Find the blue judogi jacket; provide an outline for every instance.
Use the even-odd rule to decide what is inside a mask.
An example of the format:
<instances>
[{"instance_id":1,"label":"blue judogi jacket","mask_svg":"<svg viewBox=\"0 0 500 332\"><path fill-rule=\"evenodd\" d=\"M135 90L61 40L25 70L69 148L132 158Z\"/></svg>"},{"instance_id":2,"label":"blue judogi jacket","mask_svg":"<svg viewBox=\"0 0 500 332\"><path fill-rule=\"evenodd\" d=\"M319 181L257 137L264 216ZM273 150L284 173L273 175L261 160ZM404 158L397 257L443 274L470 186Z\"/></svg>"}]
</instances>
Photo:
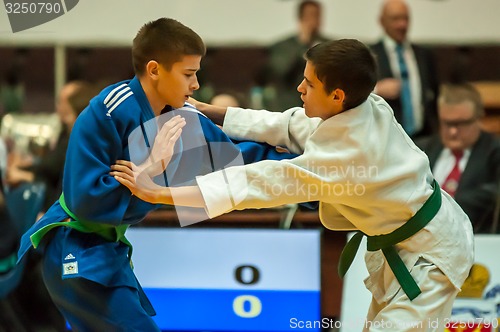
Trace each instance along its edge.
<instances>
[{"instance_id":1,"label":"blue judogi jacket","mask_svg":"<svg viewBox=\"0 0 500 332\"><path fill-rule=\"evenodd\" d=\"M196 175L202 175L227 166L239 158L248 163L264 159L275 159L294 158L293 154L279 153L269 145L252 142L239 142L235 144L210 120L189 106L155 117L138 78L108 86L97 96L92 99L89 105L79 116L72 130L67 151L63 179L63 190L66 206L78 220L115 226L135 224L143 220L147 213L161 206L145 202L131 195L130 191L109 175L111 165L120 159L131 160L138 165L147 158L160 125L177 113L186 118L186 125L176 147L176 152L165 172L154 179L156 183L173 186L191 184ZM60 258L63 272L62 279L80 277L108 286L125 286L140 288L130 266L127 246L121 242L106 241L91 234L71 230L63 232L49 231L54 234L48 241L59 241L62 251ZM19 261L32 246L30 236L45 226L66 220L70 217L57 200L39 221L23 235L18 255ZM62 265L78 261L78 268L65 272Z\"/></svg>"}]
</instances>

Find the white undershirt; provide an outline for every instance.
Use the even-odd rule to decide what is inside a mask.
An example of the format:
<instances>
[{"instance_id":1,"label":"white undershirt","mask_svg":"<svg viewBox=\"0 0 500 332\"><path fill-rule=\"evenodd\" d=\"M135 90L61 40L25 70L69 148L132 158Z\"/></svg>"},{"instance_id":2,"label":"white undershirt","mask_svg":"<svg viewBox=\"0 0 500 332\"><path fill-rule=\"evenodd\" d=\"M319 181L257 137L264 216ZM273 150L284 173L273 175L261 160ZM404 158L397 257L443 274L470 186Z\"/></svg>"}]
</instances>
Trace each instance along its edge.
<instances>
[{"instance_id":1,"label":"white undershirt","mask_svg":"<svg viewBox=\"0 0 500 332\"><path fill-rule=\"evenodd\" d=\"M433 168L433 172L435 180L441 185L443 184L449 174L452 170L455 164L455 157L449 148L444 148L440 154ZM466 149L459 163L459 168L462 173L466 166L469 159L471 153L471 149Z\"/></svg>"}]
</instances>

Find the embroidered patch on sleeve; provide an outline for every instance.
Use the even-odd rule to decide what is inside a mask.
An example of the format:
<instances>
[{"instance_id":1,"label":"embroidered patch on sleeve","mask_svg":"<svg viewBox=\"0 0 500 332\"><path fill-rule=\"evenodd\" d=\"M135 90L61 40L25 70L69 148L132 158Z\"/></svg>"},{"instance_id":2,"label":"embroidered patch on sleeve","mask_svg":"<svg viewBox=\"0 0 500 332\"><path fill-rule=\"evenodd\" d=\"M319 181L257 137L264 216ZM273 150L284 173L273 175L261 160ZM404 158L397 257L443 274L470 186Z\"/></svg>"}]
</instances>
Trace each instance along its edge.
<instances>
[{"instance_id":1,"label":"embroidered patch on sleeve","mask_svg":"<svg viewBox=\"0 0 500 332\"><path fill-rule=\"evenodd\" d=\"M78 272L78 262L76 261L72 262L66 263L63 264L63 275L77 274Z\"/></svg>"}]
</instances>

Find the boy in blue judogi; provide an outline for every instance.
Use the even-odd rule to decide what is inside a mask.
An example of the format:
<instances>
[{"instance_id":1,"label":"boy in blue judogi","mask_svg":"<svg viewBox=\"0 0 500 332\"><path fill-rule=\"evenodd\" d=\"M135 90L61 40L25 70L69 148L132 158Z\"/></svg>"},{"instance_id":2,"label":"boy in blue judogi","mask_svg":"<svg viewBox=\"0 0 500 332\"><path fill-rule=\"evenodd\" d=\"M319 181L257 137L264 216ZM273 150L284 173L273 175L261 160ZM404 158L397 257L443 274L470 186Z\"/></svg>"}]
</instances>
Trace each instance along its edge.
<instances>
[{"instance_id":1,"label":"boy in blue judogi","mask_svg":"<svg viewBox=\"0 0 500 332\"><path fill-rule=\"evenodd\" d=\"M52 299L75 331L157 331L158 327L150 317L154 311L133 273L130 260L131 246L124 235L128 226L139 222L159 205L147 203L132 195L109 174L110 165L119 159L132 159L148 168L160 182L167 172L174 175L169 185L187 183L196 176L214 170L209 158L203 158L194 162L190 154L179 154L166 170L161 163L161 149L155 152L151 150L156 136L166 132L157 130L162 124L161 111L175 109L163 115L170 119L173 114L182 113L190 130L184 130L184 136L193 136L194 147L213 158L237 158L242 152L244 161L249 162L262 158L285 158L290 154L279 155L269 146L246 142L239 147L235 146L223 132L208 119L189 107L178 110L199 86L196 75L206 49L200 37L190 29L175 20L163 18L143 25L134 40L132 51L134 68L136 75L133 79L109 86L93 99L77 120L71 133L64 172L63 193L48 211L22 238L19 259L33 246L43 252L43 277ZM224 149L217 149L223 143Z\"/></svg>"}]
</instances>

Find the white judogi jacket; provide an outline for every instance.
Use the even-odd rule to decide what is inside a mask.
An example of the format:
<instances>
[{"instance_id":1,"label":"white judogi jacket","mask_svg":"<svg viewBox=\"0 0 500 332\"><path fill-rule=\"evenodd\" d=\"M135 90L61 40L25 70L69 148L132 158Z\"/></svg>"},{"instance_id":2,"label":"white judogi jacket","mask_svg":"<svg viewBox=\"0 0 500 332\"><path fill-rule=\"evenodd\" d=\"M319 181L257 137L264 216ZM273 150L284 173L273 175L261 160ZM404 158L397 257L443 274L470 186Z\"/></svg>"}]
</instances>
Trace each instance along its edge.
<instances>
[{"instance_id":1,"label":"white judogi jacket","mask_svg":"<svg viewBox=\"0 0 500 332\"><path fill-rule=\"evenodd\" d=\"M291 160L273 161L263 161L243 166L236 166L197 178L197 182L204 198L208 215L212 218L235 209L275 207L279 205L309 201L320 201L319 216L324 226L333 230L359 230L368 235L387 234L399 227L415 214L431 194L433 178L427 157L413 142L396 121L389 105L379 96L372 94L362 105L334 116L324 121L318 118L307 118L303 108L293 108L281 113L235 108L228 108L223 128L231 137L266 142L272 145L286 146L290 151L301 155ZM473 262L473 235L470 220L450 196L442 192L442 205L440 211L424 229L396 246L401 257L410 271L420 256L431 262L443 271L456 288L460 288ZM379 303L389 301L401 286L390 272L381 251L367 253L366 261L370 277L364 282Z\"/></svg>"}]
</instances>

